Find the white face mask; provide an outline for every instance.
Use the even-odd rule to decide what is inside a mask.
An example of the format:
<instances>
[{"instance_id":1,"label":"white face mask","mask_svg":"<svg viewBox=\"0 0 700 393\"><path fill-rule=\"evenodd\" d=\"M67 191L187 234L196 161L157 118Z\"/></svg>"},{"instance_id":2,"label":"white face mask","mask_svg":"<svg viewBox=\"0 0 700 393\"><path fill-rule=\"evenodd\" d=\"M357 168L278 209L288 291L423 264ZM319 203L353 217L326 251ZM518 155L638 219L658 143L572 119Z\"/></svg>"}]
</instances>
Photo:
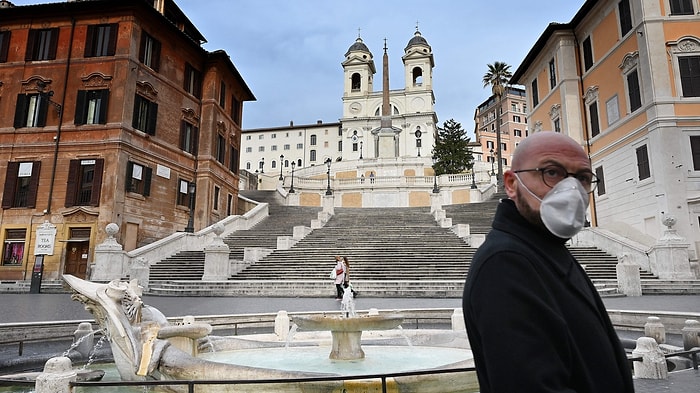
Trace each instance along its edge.
<instances>
[{"instance_id":1,"label":"white face mask","mask_svg":"<svg viewBox=\"0 0 700 393\"><path fill-rule=\"evenodd\" d=\"M535 198L541 202L540 209L540 216L544 225L550 232L556 236L564 239L568 239L574 236L584 227L589 200L587 193L579 181L572 177L567 177L558 183L541 199L538 197L527 188L516 174L516 177L522 186Z\"/></svg>"}]
</instances>

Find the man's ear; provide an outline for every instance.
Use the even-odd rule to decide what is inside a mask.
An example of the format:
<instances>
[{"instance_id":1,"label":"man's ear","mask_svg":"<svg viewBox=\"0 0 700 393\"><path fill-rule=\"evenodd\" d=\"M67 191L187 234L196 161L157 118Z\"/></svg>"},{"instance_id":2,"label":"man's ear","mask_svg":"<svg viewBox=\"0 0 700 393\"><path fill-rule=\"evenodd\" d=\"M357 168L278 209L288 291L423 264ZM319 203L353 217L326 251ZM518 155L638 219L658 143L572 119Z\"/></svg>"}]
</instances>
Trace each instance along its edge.
<instances>
[{"instance_id":1,"label":"man's ear","mask_svg":"<svg viewBox=\"0 0 700 393\"><path fill-rule=\"evenodd\" d=\"M517 181L516 174L509 170L503 173L503 177L504 189L509 199L515 199L516 195L517 185Z\"/></svg>"}]
</instances>

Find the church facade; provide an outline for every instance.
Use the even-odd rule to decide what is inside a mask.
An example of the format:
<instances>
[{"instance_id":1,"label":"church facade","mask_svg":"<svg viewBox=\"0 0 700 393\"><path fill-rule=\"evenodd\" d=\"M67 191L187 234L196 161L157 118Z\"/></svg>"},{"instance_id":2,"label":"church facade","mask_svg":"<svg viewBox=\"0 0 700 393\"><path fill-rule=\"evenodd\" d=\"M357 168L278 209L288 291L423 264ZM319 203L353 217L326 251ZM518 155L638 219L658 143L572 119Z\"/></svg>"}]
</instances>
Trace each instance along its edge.
<instances>
[{"instance_id":1,"label":"church facade","mask_svg":"<svg viewBox=\"0 0 700 393\"><path fill-rule=\"evenodd\" d=\"M385 45L382 68L383 81L381 90L374 91L374 77L377 71L372 53L359 36L347 51L342 62L343 78L342 117L336 122L286 126L243 130L241 161L241 169L261 172L290 173L292 161L298 169L323 164L329 159L334 162L356 160L423 157L429 162L435 139L437 118L434 108L433 75L434 61L432 48L417 30L404 49L403 60L405 87L393 90L389 88L388 59Z\"/></svg>"}]
</instances>

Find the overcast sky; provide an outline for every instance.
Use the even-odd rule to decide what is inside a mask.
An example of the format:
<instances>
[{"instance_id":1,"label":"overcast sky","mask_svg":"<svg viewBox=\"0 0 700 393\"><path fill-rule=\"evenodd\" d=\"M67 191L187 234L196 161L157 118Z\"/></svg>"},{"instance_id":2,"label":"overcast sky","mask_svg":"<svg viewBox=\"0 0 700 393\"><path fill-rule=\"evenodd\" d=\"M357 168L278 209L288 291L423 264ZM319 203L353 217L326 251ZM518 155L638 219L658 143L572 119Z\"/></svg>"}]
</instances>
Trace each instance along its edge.
<instances>
[{"instance_id":1,"label":"overcast sky","mask_svg":"<svg viewBox=\"0 0 700 393\"><path fill-rule=\"evenodd\" d=\"M477 106L489 97L491 89L483 88L482 79L488 64L498 61L506 62L514 72L550 22L568 23L585 0L436 0L432 2L408 0L175 0L208 41L204 46L209 51L224 49L258 100L244 104L243 128L256 128L286 126L291 120L296 124L311 124L317 121L336 122L342 115L343 71L341 64L347 51L359 34L374 56L377 72L374 85L375 90L381 90L381 67L384 39L387 39L390 68L390 89L404 89L402 54L405 47L414 34L417 24L422 35L432 47L435 63L433 84L439 125L453 117L472 137L474 126L473 115ZM56 2L41 0L13 0L16 5Z\"/></svg>"}]
</instances>

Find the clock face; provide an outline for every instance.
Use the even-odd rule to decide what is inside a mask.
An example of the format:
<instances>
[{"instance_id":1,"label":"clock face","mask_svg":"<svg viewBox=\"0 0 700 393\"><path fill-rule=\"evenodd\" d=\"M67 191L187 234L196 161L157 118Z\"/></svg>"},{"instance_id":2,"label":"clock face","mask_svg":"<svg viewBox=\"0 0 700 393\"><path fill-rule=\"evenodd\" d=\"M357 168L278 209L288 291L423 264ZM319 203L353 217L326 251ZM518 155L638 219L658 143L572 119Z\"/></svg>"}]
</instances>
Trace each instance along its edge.
<instances>
[{"instance_id":1,"label":"clock face","mask_svg":"<svg viewBox=\"0 0 700 393\"><path fill-rule=\"evenodd\" d=\"M362 108L362 106L361 104L357 102L352 102L354 103L351 103L349 108L352 113L359 113Z\"/></svg>"}]
</instances>

